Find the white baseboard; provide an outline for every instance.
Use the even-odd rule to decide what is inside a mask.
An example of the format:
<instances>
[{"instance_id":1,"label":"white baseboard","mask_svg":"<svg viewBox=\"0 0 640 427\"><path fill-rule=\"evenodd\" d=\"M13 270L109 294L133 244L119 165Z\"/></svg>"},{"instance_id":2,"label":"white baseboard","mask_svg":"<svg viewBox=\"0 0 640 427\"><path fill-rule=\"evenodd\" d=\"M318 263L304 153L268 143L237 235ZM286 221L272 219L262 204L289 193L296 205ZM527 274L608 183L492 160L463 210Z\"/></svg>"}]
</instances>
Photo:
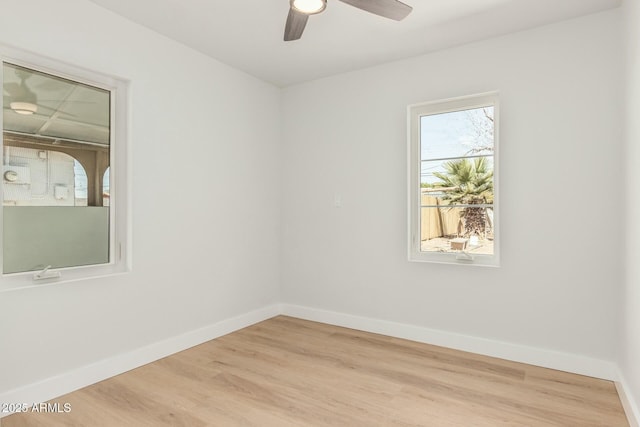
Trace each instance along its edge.
<instances>
[{"instance_id":1,"label":"white baseboard","mask_svg":"<svg viewBox=\"0 0 640 427\"><path fill-rule=\"evenodd\" d=\"M215 323L211 325L76 369L45 380L1 393L0 402L31 403L44 402L189 348L281 314L304 319L446 347L559 370L615 381L624 406L630 420L631 427L638 427L638 409L628 387L618 372L615 363L581 356L463 335L411 325L288 304L277 304ZM10 413L0 413L1 418Z\"/></svg>"},{"instance_id":2,"label":"white baseboard","mask_svg":"<svg viewBox=\"0 0 640 427\"><path fill-rule=\"evenodd\" d=\"M136 368L170 355L278 315L280 311L280 305L273 305L231 318L223 320L214 324L122 354L46 379L42 381L11 390L0 394L0 402L23 403L33 404L50 400L95 383ZM11 413L0 413L1 418Z\"/></svg>"},{"instance_id":3,"label":"white baseboard","mask_svg":"<svg viewBox=\"0 0 640 427\"><path fill-rule=\"evenodd\" d=\"M628 420L630 427L640 427L640 409L637 404L638 400L636 400L623 375L619 372L618 379L615 384Z\"/></svg>"},{"instance_id":4,"label":"white baseboard","mask_svg":"<svg viewBox=\"0 0 640 427\"><path fill-rule=\"evenodd\" d=\"M504 359L613 381L618 378L616 365L611 362L582 356L503 342L410 325L341 313L294 305L282 304L282 314L303 319L411 340Z\"/></svg>"}]
</instances>

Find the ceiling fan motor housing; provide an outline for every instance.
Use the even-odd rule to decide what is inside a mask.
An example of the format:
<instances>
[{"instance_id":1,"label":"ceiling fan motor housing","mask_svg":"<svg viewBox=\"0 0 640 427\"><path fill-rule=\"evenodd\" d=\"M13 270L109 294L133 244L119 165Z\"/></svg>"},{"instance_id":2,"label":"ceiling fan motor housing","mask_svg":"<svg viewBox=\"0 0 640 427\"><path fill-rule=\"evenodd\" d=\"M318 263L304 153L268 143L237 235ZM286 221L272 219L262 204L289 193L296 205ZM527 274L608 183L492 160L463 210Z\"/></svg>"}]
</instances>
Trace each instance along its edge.
<instances>
[{"instance_id":1,"label":"ceiling fan motor housing","mask_svg":"<svg viewBox=\"0 0 640 427\"><path fill-rule=\"evenodd\" d=\"M307 15L311 15L320 13L324 11L326 7L326 0L290 0L290 7L299 12Z\"/></svg>"}]
</instances>

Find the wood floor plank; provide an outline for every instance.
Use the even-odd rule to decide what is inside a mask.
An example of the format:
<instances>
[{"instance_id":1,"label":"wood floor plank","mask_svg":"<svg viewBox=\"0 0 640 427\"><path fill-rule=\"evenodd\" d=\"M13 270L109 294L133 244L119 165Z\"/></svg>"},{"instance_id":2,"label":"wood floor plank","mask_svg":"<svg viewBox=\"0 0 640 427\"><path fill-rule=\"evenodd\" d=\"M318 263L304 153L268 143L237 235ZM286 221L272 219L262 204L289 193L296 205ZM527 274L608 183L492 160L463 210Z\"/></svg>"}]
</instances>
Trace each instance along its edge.
<instances>
[{"instance_id":1,"label":"wood floor plank","mask_svg":"<svg viewBox=\"0 0 640 427\"><path fill-rule=\"evenodd\" d=\"M60 404L69 403L73 409L68 413L34 413L16 414L3 419L3 427L64 426L258 426L262 427L369 426L425 427L470 426L479 427L514 426L628 427L614 384L610 382L415 342L282 316L279 316L55 399Z\"/></svg>"}]
</instances>

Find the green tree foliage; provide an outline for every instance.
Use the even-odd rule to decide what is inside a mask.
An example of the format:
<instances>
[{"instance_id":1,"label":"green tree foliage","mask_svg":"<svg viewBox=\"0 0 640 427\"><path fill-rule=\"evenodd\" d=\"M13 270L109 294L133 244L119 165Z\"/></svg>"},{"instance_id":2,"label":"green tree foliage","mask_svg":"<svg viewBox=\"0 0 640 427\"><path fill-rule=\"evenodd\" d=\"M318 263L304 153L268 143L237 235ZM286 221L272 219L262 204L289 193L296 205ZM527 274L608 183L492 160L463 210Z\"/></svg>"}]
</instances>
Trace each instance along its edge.
<instances>
[{"instance_id":1,"label":"green tree foliage","mask_svg":"<svg viewBox=\"0 0 640 427\"><path fill-rule=\"evenodd\" d=\"M444 194L442 198L452 204L472 205L477 204L493 204L493 169L488 163L486 157L479 157L472 160L465 158L444 163L445 173L434 172L434 176L441 181L434 184L434 188L441 188ZM464 236L475 234L485 237L488 227L486 207L466 207L462 208L461 217L464 224Z\"/></svg>"}]
</instances>

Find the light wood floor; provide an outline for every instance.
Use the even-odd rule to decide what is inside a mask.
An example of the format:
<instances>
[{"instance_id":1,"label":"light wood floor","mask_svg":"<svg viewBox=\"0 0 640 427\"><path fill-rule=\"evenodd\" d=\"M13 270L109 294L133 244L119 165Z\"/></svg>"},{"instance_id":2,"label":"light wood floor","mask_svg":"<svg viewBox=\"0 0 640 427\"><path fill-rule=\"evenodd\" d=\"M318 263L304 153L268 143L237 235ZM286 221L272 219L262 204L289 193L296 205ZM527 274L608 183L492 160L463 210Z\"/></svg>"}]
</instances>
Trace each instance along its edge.
<instances>
[{"instance_id":1,"label":"light wood floor","mask_svg":"<svg viewBox=\"0 0 640 427\"><path fill-rule=\"evenodd\" d=\"M56 414L16 414L3 419L2 427L29 426L261 426L345 426L465 426L577 426L628 426L614 383L383 336L280 316L182 352L51 401L71 404L71 412Z\"/></svg>"}]
</instances>

